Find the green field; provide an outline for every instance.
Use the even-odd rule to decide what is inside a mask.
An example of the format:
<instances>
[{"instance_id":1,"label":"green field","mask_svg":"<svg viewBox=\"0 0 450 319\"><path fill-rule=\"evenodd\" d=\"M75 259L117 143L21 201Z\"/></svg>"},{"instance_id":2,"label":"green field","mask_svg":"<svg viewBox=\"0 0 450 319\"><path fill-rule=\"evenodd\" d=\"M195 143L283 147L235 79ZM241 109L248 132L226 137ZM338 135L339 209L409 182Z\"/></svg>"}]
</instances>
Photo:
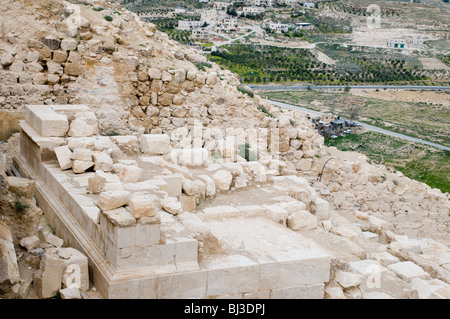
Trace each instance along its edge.
<instances>
[{"instance_id":1,"label":"green field","mask_svg":"<svg viewBox=\"0 0 450 319\"><path fill-rule=\"evenodd\" d=\"M411 102L395 101L356 96L342 92L335 93L329 92L307 91L277 92L264 92L263 96L270 99L307 108L325 113L331 112L334 100L334 113L346 118L351 118L352 113L357 108L357 117L353 119L385 129L447 146L450 146L450 107L437 104ZM440 94L447 94L449 93L443 92Z\"/></svg>"},{"instance_id":2,"label":"green field","mask_svg":"<svg viewBox=\"0 0 450 319\"><path fill-rule=\"evenodd\" d=\"M357 135L356 134L344 137L339 137L335 139L329 138L325 138L325 145L329 146L333 146L343 151L355 151L360 152L368 156L371 161L376 164L383 164L388 167L402 172L405 176L425 183L431 187L440 189L443 192L450 192L450 153L403 140L385 135L375 132L367 132Z\"/></svg>"}]
</instances>

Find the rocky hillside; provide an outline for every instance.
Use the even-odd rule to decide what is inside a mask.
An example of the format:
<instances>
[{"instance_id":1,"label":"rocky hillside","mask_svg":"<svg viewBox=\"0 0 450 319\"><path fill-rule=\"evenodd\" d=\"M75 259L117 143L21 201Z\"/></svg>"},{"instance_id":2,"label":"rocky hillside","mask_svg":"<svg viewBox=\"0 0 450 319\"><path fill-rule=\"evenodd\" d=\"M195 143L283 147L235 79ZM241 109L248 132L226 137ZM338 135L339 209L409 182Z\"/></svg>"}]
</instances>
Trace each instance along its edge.
<instances>
[{"instance_id":1,"label":"rocky hillside","mask_svg":"<svg viewBox=\"0 0 450 319\"><path fill-rule=\"evenodd\" d=\"M385 266L402 261L405 268L388 270L394 280L401 280L401 284L388 286L384 293L398 298L419 297L450 297L449 195L381 167L370 165L365 155L343 152L323 146L323 140L302 113L272 107L247 88L239 88L239 77L209 61L198 52L177 43L116 3L90 0L63 1L59 0L5 0L0 17L0 108L12 114L23 114L25 104L87 104L95 114L100 135L116 135L154 133L169 134L173 147L180 148L197 142L213 154L224 154L224 146L217 142L232 137L244 140L238 145L245 145L245 137L252 137L256 129L277 131L277 141L263 135L264 143L249 146L249 151L258 155L270 175L297 175L303 177L328 206L328 211L315 230L304 233L335 253L335 267L325 295L329 298L358 298L365 289L357 265L351 266L352 262L369 259ZM32 220L33 230L15 236L13 219L4 221L13 230L8 242L16 242L37 231L36 221ZM12 216L14 197L5 187L2 205L10 205L8 214ZM416 271L416 266L428 273L411 283L408 271ZM194 123L203 129L201 141L195 140ZM89 129L89 119L81 119L78 132ZM278 159L267 155L269 149L276 144ZM244 161L245 153L237 160ZM308 203L307 198L296 198Z\"/></svg>"}]
</instances>

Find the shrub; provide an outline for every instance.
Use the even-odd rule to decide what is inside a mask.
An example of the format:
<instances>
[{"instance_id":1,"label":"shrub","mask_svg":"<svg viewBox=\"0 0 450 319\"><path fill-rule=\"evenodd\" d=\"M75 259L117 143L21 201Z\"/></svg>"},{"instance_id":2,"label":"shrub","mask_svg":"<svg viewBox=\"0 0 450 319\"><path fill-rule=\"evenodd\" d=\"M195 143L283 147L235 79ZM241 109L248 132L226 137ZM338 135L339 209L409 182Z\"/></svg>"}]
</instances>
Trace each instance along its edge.
<instances>
[{"instance_id":1,"label":"shrub","mask_svg":"<svg viewBox=\"0 0 450 319\"><path fill-rule=\"evenodd\" d=\"M16 200L14 206L15 212L20 214L24 212L29 206L29 205L18 200Z\"/></svg>"},{"instance_id":2,"label":"shrub","mask_svg":"<svg viewBox=\"0 0 450 319\"><path fill-rule=\"evenodd\" d=\"M104 16L104 18L105 20L110 22L111 21L114 19L110 16L108 15L106 16Z\"/></svg>"}]
</instances>

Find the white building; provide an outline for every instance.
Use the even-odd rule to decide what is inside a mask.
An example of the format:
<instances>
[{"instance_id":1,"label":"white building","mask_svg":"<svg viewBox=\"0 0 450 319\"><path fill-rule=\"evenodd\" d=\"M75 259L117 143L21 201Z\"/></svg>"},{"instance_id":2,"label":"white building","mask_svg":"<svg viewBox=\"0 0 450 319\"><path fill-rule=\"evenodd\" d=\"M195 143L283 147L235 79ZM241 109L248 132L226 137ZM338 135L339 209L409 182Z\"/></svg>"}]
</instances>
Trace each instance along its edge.
<instances>
[{"instance_id":1,"label":"white building","mask_svg":"<svg viewBox=\"0 0 450 319\"><path fill-rule=\"evenodd\" d=\"M387 46L393 48L398 48L402 49L406 48L406 40L402 38L391 38L393 39L389 39L387 43Z\"/></svg>"},{"instance_id":2,"label":"white building","mask_svg":"<svg viewBox=\"0 0 450 319\"><path fill-rule=\"evenodd\" d=\"M238 24L238 22L236 18L228 17L229 16L225 17L222 17L218 19L216 28L220 31L233 31L237 30Z\"/></svg>"},{"instance_id":3,"label":"white building","mask_svg":"<svg viewBox=\"0 0 450 319\"><path fill-rule=\"evenodd\" d=\"M267 27L271 30L276 32L277 33L286 32L288 31L290 26L287 24L283 24L278 21L279 22L275 23L271 22L267 24Z\"/></svg>"},{"instance_id":4,"label":"white building","mask_svg":"<svg viewBox=\"0 0 450 319\"><path fill-rule=\"evenodd\" d=\"M200 27L203 23L200 21L184 20L180 20L179 22L178 20L178 25L177 29L180 30L191 30L195 28Z\"/></svg>"},{"instance_id":5,"label":"white building","mask_svg":"<svg viewBox=\"0 0 450 319\"><path fill-rule=\"evenodd\" d=\"M262 13L265 12L265 9L261 7L252 6L250 7L244 7L243 6L242 11L238 12L239 15L243 14L244 16L253 15L257 15Z\"/></svg>"},{"instance_id":6,"label":"white building","mask_svg":"<svg viewBox=\"0 0 450 319\"><path fill-rule=\"evenodd\" d=\"M274 3L274 0L254 0L252 4L255 6L262 7L260 6L268 7L272 7Z\"/></svg>"},{"instance_id":7,"label":"white building","mask_svg":"<svg viewBox=\"0 0 450 319\"><path fill-rule=\"evenodd\" d=\"M187 8L179 6L177 6L174 11L175 16L176 15L179 14L183 14L188 12L189 10Z\"/></svg>"},{"instance_id":8,"label":"white building","mask_svg":"<svg viewBox=\"0 0 450 319\"><path fill-rule=\"evenodd\" d=\"M307 2L303 4L303 7L308 8L313 8L315 7L315 3L309 2Z\"/></svg>"},{"instance_id":9,"label":"white building","mask_svg":"<svg viewBox=\"0 0 450 319\"><path fill-rule=\"evenodd\" d=\"M204 27L194 28L192 31L192 33L191 38L197 40L205 41L209 41L211 37L211 28L209 25L208 27Z\"/></svg>"},{"instance_id":10,"label":"white building","mask_svg":"<svg viewBox=\"0 0 450 319\"><path fill-rule=\"evenodd\" d=\"M209 25L215 25L217 22L218 15L218 11L215 9L205 9L207 10L202 10L201 15L201 19L199 19L203 22L205 22Z\"/></svg>"},{"instance_id":11,"label":"white building","mask_svg":"<svg viewBox=\"0 0 450 319\"><path fill-rule=\"evenodd\" d=\"M213 7L214 9L219 10L226 11L227 9L231 4L232 3L224 2L214 2Z\"/></svg>"}]
</instances>

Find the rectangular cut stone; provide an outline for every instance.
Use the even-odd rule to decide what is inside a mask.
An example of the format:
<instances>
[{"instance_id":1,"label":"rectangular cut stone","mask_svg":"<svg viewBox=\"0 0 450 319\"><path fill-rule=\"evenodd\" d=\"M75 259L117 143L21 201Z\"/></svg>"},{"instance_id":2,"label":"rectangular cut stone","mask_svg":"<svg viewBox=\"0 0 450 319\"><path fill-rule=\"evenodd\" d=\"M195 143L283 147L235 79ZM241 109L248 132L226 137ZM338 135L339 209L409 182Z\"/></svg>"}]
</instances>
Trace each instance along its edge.
<instances>
[{"instance_id":1,"label":"rectangular cut stone","mask_svg":"<svg viewBox=\"0 0 450 319\"><path fill-rule=\"evenodd\" d=\"M71 157L72 153L68 146L66 145L64 146L56 147L54 150L59 164L62 171L63 170L70 169L72 166L72 162Z\"/></svg>"},{"instance_id":2,"label":"rectangular cut stone","mask_svg":"<svg viewBox=\"0 0 450 319\"><path fill-rule=\"evenodd\" d=\"M69 124L68 119L66 115L56 113L50 106L46 105L25 105L25 119L28 124L33 127L38 134L43 137L64 137L67 133L69 128Z\"/></svg>"},{"instance_id":3,"label":"rectangular cut stone","mask_svg":"<svg viewBox=\"0 0 450 319\"><path fill-rule=\"evenodd\" d=\"M169 153L170 149L170 139L169 135L165 134L143 134L139 139L140 144L142 152L146 154L157 155L163 155Z\"/></svg>"},{"instance_id":4,"label":"rectangular cut stone","mask_svg":"<svg viewBox=\"0 0 450 319\"><path fill-rule=\"evenodd\" d=\"M205 298L206 294L207 273L203 271L204 272L192 272L166 275L158 277L157 282L157 298L160 299L192 299L190 298L198 299Z\"/></svg>"},{"instance_id":5,"label":"rectangular cut stone","mask_svg":"<svg viewBox=\"0 0 450 319\"><path fill-rule=\"evenodd\" d=\"M255 291L259 289L259 277L260 273L258 264L246 257L241 255L229 255L224 257L218 258L208 262L206 266L208 268L207 285L206 297L211 297L224 295L228 295L251 291Z\"/></svg>"},{"instance_id":6,"label":"rectangular cut stone","mask_svg":"<svg viewBox=\"0 0 450 319\"><path fill-rule=\"evenodd\" d=\"M180 200L182 207L183 211L191 212L195 212L196 210L196 197L195 195L191 195L181 194Z\"/></svg>"},{"instance_id":7,"label":"rectangular cut stone","mask_svg":"<svg viewBox=\"0 0 450 319\"><path fill-rule=\"evenodd\" d=\"M155 216L156 212L157 197L153 195L139 195L137 196L132 196L129 201L129 207L130 211L134 218L151 217Z\"/></svg>"},{"instance_id":8,"label":"rectangular cut stone","mask_svg":"<svg viewBox=\"0 0 450 319\"><path fill-rule=\"evenodd\" d=\"M206 217L211 218L218 218L218 219L222 218L237 217L240 215L240 211L236 208L231 206L215 206L217 207L213 207L205 208L203 211Z\"/></svg>"},{"instance_id":9,"label":"rectangular cut stone","mask_svg":"<svg viewBox=\"0 0 450 319\"><path fill-rule=\"evenodd\" d=\"M201 167L206 165L207 164L208 156L208 150L204 148L187 148L185 149L181 149L177 150L179 163L185 166L194 168L197 167Z\"/></svg>"},{"instance_id":10,"label":"rectangular cut stone","mask_svg":"<svg viewBox=\"0 0 450 319\"><path fill-rule=\"evenodd\" d=\"M160 224L145 224L137 222L139 223L136 226L136 246L140 246L142 247L150 245L158 244L160 240Z\"/></svg>"},{"instance_id":11,"label":"rectangular cut stone","mask_svg":"<svg viewBox=\"0 0 450 319\"><path fill-rule=\"evenodd\" d=\"M168 193L170 197L175 197L180 198L181 194L182 186L182 177L183 176L174 174L175 175L165 175L157 176L156 179L160 179L165 181L167 184L167 193Z\"/></svg>"}]
</instances>

